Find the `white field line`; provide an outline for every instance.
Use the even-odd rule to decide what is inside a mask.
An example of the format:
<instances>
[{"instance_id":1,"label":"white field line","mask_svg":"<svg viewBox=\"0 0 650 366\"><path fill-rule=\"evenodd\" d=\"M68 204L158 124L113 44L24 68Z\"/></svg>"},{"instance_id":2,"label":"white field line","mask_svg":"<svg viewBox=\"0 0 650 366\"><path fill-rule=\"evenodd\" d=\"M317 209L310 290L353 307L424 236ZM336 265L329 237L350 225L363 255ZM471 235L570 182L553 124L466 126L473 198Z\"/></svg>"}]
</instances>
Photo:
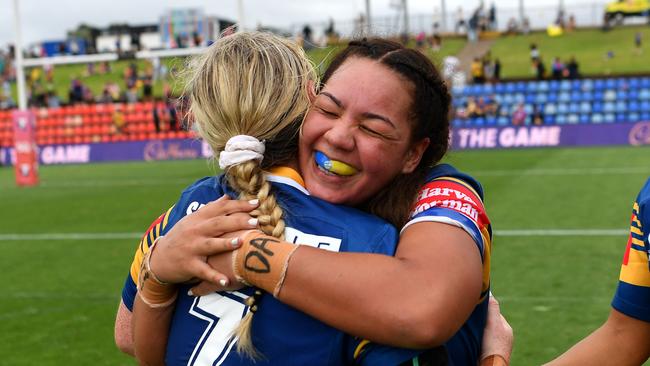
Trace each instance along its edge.
<instances>
[{"instance_id":1,"label":"white field line","mask_svg":"<svg viewBox=\"0 0 650 366\"><path fill-rule=\"evenodd\" d=\"M570 175L599 175L622 174L650 174L649 170L638 167L611 167L607 168L565 168L549 169L497 170L488 170L472 171L471 174L478 176L519 176L523 175L536 176L546 176L557 175L561 176Z\"/></svg>"},{"instance_id":2,"label":"white field line","mask_svg":"<svg viewBox=\"0 0 650 366\"><path fill-rule=\"evenodd\" d=\"M0 241L42 241L65 240L109 240L132 239L140 239L143 234L139 233L117 232L119 233L28 233L24 234L20 233L16 233L0 234ZM522 230L497 230L494 232L495 236L523 237L538 236L561 236L570 237L613 236L623 236L627 235L628 231L621 229L524 229Z\"/></svg>"}]
</instances>

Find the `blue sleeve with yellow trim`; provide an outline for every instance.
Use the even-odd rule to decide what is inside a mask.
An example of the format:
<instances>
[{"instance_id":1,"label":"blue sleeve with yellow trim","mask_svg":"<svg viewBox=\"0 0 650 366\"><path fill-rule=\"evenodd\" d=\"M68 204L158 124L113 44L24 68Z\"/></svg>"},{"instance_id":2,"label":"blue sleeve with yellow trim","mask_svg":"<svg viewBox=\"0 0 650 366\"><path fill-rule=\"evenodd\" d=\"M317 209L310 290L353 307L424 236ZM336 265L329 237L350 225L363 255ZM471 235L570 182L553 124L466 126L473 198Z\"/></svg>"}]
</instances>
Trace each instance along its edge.
<instances>
[{"instance_id":1,"label":"blue sleeve with yellow trim","mask_svg":"<svg viewBox=\"0 0 650 366\"><path fill-rule=\"evenodd\" d=\"M222 196L223 192L219 183L220 177L207 177L199 180L184 190L177 203L154 221L144 235L137 248L128 274L122 292L122 299L127 308L132 311L133 304L137 290L137 281L142 263L142 259L156 239L168 231L183 217L196 211L208 203Z\"/></svg>"},{"instance_id":2,"label":"blue sleeve with yellow trim","mask_svg":"<svg viewBox=\"0 0 650 366\"><path fill-rule=\"evenodd\" d=\"M650 178L640 192L633 206L630 228L626 249L621 268L618 287L612 303L613 308L626 315L643 321L650 322L650 274L649 257L650 245L649 241L650 231Z\"/></svg>"}]
</instances>

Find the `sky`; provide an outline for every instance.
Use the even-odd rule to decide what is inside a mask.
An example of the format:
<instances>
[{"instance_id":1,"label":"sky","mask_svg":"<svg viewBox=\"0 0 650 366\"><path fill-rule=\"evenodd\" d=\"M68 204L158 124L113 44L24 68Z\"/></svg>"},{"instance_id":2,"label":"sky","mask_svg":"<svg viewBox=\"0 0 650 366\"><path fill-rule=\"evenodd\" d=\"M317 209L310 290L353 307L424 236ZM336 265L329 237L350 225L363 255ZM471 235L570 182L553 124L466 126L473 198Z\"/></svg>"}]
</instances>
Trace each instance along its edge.
<instances>
[{"instance_id":1,"label":"sky","mask_svg":"<svg viewBox=\"0 0 650 366\"><path fill-rule=\"evenodd\" d=\"M237 0L37 0L17 0L20 8L22 37L24 45L41 41L65 39L66 31L76 28L81 23L104 27L112 23L146 24L157 23L159 16L169 9L186 8L202 8L207 15L212 15L236 21L238 17ZM325 23L330 17L337 21L350 21L360 13L365 11L365 0L243 0L246 26L253 28L258 24L280 27L287 29L302 23ZM15 40L14 0L0 0L0 48ZM441 0L408 0L408 10L411 15L420 14L433 14L435 9L440 9ZM371 0L371 16L396 16L397 10L390 5L400 0ZM479 4L479 0L446 0L448 12L463 6L466 14ZM518 0L496 0L497 8L515 8L520 4ZM559 5L559 0L525 0L532 4L553 7ZM606 0L585 0L594 3L602 3ZM568 6L577 1L565 0L564 3ZM492 3L486 0L486 4Z\"/></svg>"}]
</instances>

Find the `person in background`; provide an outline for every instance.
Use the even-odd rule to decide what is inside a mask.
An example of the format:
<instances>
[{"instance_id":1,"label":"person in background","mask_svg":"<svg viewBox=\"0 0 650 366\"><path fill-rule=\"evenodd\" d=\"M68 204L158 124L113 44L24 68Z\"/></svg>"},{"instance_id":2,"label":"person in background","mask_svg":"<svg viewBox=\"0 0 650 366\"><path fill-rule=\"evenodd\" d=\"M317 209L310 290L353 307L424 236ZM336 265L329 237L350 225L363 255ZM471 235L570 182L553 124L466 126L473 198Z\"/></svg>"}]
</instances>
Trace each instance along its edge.
<instances>
[{"instance_id":1,"label":"person in background","mask_svg":"<svg viewBox=\"0 0 650 366\"><path fill-rule=\"evenodd\" d=\"M512 124L516 126L521 126L525 124L526 118L527 117L525 109L523 103L519 103L516 107L512 114Z\"/></svg>"},{"instance_id":2,"label":"person in background","mask_svg":"<svg viewBox=\"0 0 650 366\"><path fill-rule=\"evenodd\" d=\"M471 65L471 71L473 83L478 84L482 84L485 82L485 78L483 61L479 57L475 57Z\"/></svg>"},{"instance_id":3,"label":"person in background","mask_svg":"<svg viewBox=\"0 0 650 366\"><path fill-rule=\"evenodd\" d=\"M579 65L576 60L575 56L571 56L571 57L567 64L566 65L566 77L569 79L576 79L580 78Z\"/></svg>"},{"instance_id":4,"label":"person in background","mask_svg":"<svg viewBox=\"0 0 650 366\"><path fill-rule=\"evenodd\" d=\"M623 257L617 290L613 299L609 316L603 325L563 354L546 365L550 366L609 365L615 366L642 365L650 356L650 276L649 261L647 249L650 245L650 179L648 179L640 191L632 207L632 214L628 238Z\"/></svg>"},{"instance_id":5,"label":"person in background","mask_svg":"<svg viewBox=\"0 0 650 366\"><path fill-rule=\"evenodd\" d=\"M551 70L553 80L557 80L562 79L564 70L564 66L559 57L555 57L552 63Z\"/></svg>"},{"instance_id":6,"label":"person in background","mask_svg":"<svg viewBox=\"0 0 650 366\"><path fill-rule=\"evenodd\" d=\"M534 67L536 75L536 79L539 80L544 80L546 77L546 68L543 61L541 57L534 61Z\"/></svg>"}]
</instances>

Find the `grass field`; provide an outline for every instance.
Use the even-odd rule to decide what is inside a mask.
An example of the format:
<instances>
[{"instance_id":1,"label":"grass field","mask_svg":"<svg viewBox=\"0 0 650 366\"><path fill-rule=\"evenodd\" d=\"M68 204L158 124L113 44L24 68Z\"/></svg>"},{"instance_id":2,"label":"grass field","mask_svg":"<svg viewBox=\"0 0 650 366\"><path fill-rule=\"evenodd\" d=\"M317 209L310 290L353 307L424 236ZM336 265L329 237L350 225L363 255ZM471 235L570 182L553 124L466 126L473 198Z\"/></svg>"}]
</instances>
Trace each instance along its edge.
<instances>
[{"instance_id":1,"label":"grass field","mask_svg":"<svg viewBox=\"0 0 650 366\"><path fill-rule=\"evenodd\" d=\"M173 204L182 188L195 179L211 173L205 161L176 161L151 163L122 163L41 167L42 184L34 188L16 188L13 183L13 169L0 167L0 264L3 286L0 298L0 352L3 365L134 365L131 360L117 351L112 338L114 316L122 285L140 232L160 213ZM452 152L447 160L479 178L486 190L486 205L495 230L492 274L493 292L501 299L502 310L515 329L516 343L512 365L535 365L551 359L598 326L607 316L624 249L632 202L650 172L647 160L650 148L610 147L604 148L515 150ZM531 229L614 230L613 234L595 235L566 232L560 236L514 231ZM110 234L111 239L98 239L97 233ZM82 234L90 234L94 239L84 239ZM57 237L53 233L68 234Z\"/></svg>"}]
</instances>

